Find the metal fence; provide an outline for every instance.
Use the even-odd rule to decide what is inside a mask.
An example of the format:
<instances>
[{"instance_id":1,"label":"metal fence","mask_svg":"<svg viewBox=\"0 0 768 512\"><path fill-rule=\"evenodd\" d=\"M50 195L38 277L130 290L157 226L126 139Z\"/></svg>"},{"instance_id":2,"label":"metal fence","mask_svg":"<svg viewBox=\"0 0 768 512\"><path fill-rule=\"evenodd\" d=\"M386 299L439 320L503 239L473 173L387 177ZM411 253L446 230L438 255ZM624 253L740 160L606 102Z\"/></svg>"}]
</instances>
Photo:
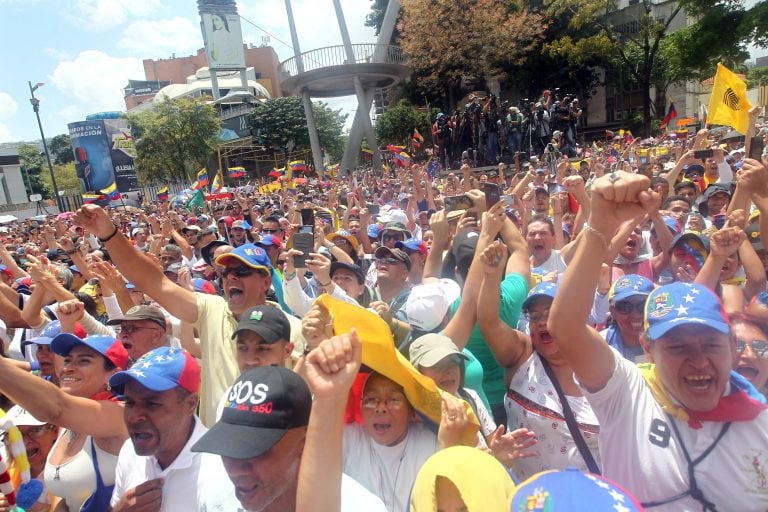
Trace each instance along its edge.
<instances>
[{"instance_id":1,"label":"metal fence","mask_svg":"<svg viewBox=\"0 0 768 512\"><path fill-rule=\"evenodd\" d=\"M354 56L354 61L349 61L345 46L343 45L325 47L302 53L301 57L303 64L303 73L327 67L351 64L370 63L379 63L405 65L406 61L406 56L400 47L389 45L367 44L353 44L352 48ZM278 66L278 72L283 77L292 77L299 74L296 56L285 61Z\"/></svg>"}]
</instances>

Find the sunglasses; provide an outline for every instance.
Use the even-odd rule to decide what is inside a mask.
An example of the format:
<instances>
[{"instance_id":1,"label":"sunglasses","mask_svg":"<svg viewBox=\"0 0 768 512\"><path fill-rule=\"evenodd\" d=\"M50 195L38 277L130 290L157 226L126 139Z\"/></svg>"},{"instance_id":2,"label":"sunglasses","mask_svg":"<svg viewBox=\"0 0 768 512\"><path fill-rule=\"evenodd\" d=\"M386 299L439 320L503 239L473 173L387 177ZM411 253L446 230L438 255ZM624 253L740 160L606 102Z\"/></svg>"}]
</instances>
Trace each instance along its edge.
<instances>
[{"instance_id":1,"label":"sunglasses","mask_svg":"<svg viewBox=\"0 0 768 512\"><path fill-rule=\"evenodd\" d=\"M764 341L756 340L749 341L743 340L737 340L736 345L736 352L740 355L746 350L747 346L761 358L768 358L768 342Z\"/></svg>"},{"instance_id":2,"label":"sunglasses","mask_svg":"<svg viewBox=\"0 0 768 512\"><path fill-rule=\"evenodd\" d=\"M276 233L280 231L279 229L262 229L261 232L267 234L272 234Z\"/></svg>"},{"instance_id":3,"label":"sunglasses","mask_svg":"<svg viewBox=\"0 0 768 512\"><path fill-rule=\"evenodd\" d=\"M645 303L643 302L634 303L627 301L619 301L614 304L614 308L617 313L624 314L628 314L634 311L641 313L645 312L644 311Z\"/></svg>"},{"instance_id":4,"label":"sunglasses","mask_svg":"<svg viewBox=\"0 0 768 512\"><path fill-rule=\"evenodd\" d=\"M234 273L235 276L239 278L248 277L255 273L259 273L263 276L266 275L263 271L245 266L239 266L237 267L226 267L219 272L222 277L225 278Z\"/></svg>"},{"instance_id":5,"label":"sunglasses","mask_svg":"<svg viewBox=\"0 0 768 512\"><path fill-rule=\"evenodd\" d=\"M388 257L386 258L379 258L375 261L379 264L393 265L398 264L402 264L404 263L400 260L395 258Z\"/></svg>"}]
</instances>

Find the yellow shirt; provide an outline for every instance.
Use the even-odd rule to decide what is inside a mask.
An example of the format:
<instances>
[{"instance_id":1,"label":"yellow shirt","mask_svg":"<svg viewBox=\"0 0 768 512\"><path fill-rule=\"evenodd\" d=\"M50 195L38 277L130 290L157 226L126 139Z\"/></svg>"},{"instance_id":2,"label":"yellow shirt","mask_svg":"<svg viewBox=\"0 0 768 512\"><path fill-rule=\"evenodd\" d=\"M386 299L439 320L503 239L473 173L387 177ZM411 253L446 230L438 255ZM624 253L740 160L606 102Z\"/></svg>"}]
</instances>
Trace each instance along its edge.
<instances>
[{"instance_id":1,"label":"yellow shirt","mask_svg":"<svg viewBox=\"0 0 768 512\"><path fill-rule=\"evenodd\" d=\"M200 412L199 416L205 425L210 427L216 420L216 411L220 399L237 378L239 373L235 355L235 346L232 336L236 329L238 322L230 310L225 299L219 296L200 293L196 293L198 317L193 326L198 332L202 350ZM302 353L305 343L301 330L301 321L292 315L286 314L291 326L291 341L295 344L294 355ZM278 304L270 302L266 304L279 308Z\"/></svg>"}]
</instances>

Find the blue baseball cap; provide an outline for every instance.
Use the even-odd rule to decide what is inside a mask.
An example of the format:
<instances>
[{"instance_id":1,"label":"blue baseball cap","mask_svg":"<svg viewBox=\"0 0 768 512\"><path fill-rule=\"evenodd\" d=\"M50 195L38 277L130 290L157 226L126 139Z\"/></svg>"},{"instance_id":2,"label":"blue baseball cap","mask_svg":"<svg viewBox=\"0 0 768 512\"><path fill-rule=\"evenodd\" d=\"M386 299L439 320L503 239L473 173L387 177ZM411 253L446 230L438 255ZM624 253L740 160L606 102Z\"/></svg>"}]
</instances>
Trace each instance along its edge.
<instances>
[{"instance_id":1,"label":"blue baseball cap","mask_svg":"<svg viewBox=\"0 0 768 512\"><path fill-rule=\"evenodd\" d=\"M381 231L381 227L377 224L370 224L367 228L367 234L369 238L371 238L378 239Z\"/></svg>"},{"instance_id":2,"label":"blue baseball cap","mask_svg":"<svg viewBox=\"0 0 768 512\"><path fill-rule=\"evenodd\" d=\"M85 346L94 350L110 361L118 368L122 369L127 366L129 358L128 354L122 343L111 336L105 335L96 335L88 336L82 339L70 333L60 333L53 338L51 342L51 350L55 353L62 356L67 356L74 347L79 346Z\"/></svg>"},{"instance_id":3,"label":"blue baseball cap","mask_svg":"<svg viewBox=\"0 0 768 512\"><path fill-rule=\"evenodd\" d=\"M719 298L705 286L698 284L675 282L656 289L649 296L645 304L644 326L650 339L656 340L662 337L675 327L693 324L704 325L724 334L728 334L730 330L730 325L722 304Z\"/></svg>"},{"instance_id":4,"label":"blue baseball cap","mask_svg":"<svg viewBox=\"0 0 768 512\"><path fill-rule=\"evenodd\" d=\"M626 512L636 512L644 510L635 497L615 483L599 475L583 473L573 467L562 470L551 470L538 473L520 484L513 494L510 511L515 512L523 510L546 510L552 512L585 512L615 510ZM535 503L537 508L529 508L529 503Z\"/></svg>"},{"instance_id":5,"label":"blue baseball cap","mask_svg":"<svg viewBox=\"0 0 768 512\"><path fill-rule=\"evenodd\" d=\"M233 251L219 255L214 262L220 265L226 265L228 261L237 260L254 269L260 269L271 273L273 269L269 258L263 248L259 247L254 244L245 244L234 249Z\"/></svg>"},{"instance_id":6,"label":"blue baseball cap","mask_svg":"<svg viewBox=\"0 0 768 512\"><path fill-rule=\"evenodd\" d=\"M82 273L77 266L73 264L69 266L69 270L74 273L77 273L82 275Z\"/></svg>"},{"instance_id":7,"label":"blue baseball cap","mask_svg":"<svg viewBox=\"0 0 768 512\"><path fill-rule=\"evenodd\" d=\"M401 241L396 242L395 247L399 249L405 249L418 252L423 255L427 255L428 249L427 244L423 241L419 239L412 238L407 240L401 242Z\"/></svg>"},{"instance_id":8,"label":"blue baseball cap","mask_svg":"<svg viewBox=\"0 0 768 512\"><path fill-rule=\"evenodd\" d=\"M680 231L680 226L678 222L674 217L666 216L662 216L662 219L667 227L672 231L673 235L677 235ZM651 231L655 231L655 225L651 225Z\"/></svg>"},{"instance_id":9,"label":"blue baseball cap","mask_svg":"<svg viewBox=\"0 0 768 512\"><path fill-rule=\"evenodd\" d=\"M141 356L128 370L117 372L109 378L109 386L116 394L123 394L125 384L131 380L152 391L163 392L180 387L192 393L198 393L200 386L200 367L194 358L185 350L173 347L158 347Z\"/></svg>"},{"instance_id":10,"label":"blue baseball cap","mask_svg":"<svg viewBox=\"0 0 768 512\"><path fill-rule=\"evenodd\" d=\"M558 284L549 282L543 282L534 287L529 293L522 305L522 310L528 309L534 300L540 297L548 297L554 299L557 290Z\"/></svg>"},{"instance_id":11,"label":"blue baseball cap","mask_svg":"<svg viewBox=\"0 0 768 512\"><path fill-rule=\"evenodd\" d=\"M274 246L280 249L282 248L282 241L275 236L271 234L260 236L260 240L255 244L258 246Z\"/></svg>"},{"instance_id":12,"label":"blue baseball cap","mask_svg":"<svg viewBox=\"0 0 768 512\"><path fill-rule=\"evenodd\" d=\"M608 297L611 302L618 302L636 296L643 296L647 297L653 290L654 286L652 281L643 276L635 274L628 274L617 279L611 286Z\"/></svg>"}]
</instances>

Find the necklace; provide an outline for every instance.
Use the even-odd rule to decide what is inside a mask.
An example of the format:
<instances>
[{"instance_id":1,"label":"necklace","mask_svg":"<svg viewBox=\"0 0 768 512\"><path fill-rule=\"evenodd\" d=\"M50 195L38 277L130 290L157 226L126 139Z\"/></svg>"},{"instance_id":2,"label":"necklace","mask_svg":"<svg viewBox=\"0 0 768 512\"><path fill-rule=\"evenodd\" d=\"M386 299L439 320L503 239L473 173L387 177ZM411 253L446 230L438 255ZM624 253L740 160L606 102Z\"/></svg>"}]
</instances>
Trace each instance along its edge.
<instances>
[{"instance_id":1,"label":"necklace","mask_svg":"<svg viewBox=\"0 0 768 512\"><path fill-rule=\"evenodd\" d=\"M66 436L67 444L67 449L73 443L77 435L77 433L69 429L65 429L65 433L63 437ZM60 480L60 469L63 464L63 462L57 465L55 469L54 480ZM65 451L66 453L66 448Z\"/></svg>"},{"instance_id":2,"label":"necklace","mask_svg":"<svg viewBox=\"0 0 768 512\"><path fill-rule=\"evenodd\" d=\"M406 437L403 443L402 450L399 456L397 467L392 485L391 496L385 487L390 480L384 477L392 474L388 467L375 448L373 439L369 446L371 457L371 463L376 466L377 472L379 477L378 482L373 484L379 488L378 496L385 502L386 509L392 511L396 510L395 506L398 480L404 459L407 453L407 449L409 437L407 432ZM391 447L382 447L385 449Z\"/></svg>"}]
</instances>

